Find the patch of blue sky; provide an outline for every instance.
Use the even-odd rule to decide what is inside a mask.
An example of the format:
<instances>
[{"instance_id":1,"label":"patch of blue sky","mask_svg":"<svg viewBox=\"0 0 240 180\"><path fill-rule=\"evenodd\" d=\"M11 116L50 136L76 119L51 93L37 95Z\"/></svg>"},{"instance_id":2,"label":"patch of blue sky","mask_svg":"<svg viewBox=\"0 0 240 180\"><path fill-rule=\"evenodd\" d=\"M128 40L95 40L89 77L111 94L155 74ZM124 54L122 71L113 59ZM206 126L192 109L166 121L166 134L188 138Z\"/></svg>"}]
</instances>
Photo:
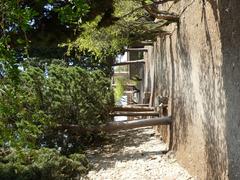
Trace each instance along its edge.
<instances>
[{"instance_id":1,"label":"patch of blue sky","mask_svg":"<svg viewBox=\"0 0 240 180\"><path fill-rule=\"evenodd\" d=\"M54 7L54 6L50 4L46 4L44 7L44 9L49 10L47 11L51 11Z\"/></svg>"}]
</instances>

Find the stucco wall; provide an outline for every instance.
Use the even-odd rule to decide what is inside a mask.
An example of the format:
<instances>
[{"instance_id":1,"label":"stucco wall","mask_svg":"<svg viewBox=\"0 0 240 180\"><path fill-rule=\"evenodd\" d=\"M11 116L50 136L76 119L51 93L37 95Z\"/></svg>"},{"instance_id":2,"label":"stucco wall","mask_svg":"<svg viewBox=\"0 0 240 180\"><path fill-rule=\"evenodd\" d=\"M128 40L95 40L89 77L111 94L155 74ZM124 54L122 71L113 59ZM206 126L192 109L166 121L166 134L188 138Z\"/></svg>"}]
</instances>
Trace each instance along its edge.
<instances>
[{"instance_id":1,"label":"stucco wall","mask_svg":"<svg viewBox=\"0 0 240 180\"><path fill-rule=\"evenodd\" d=\"M171 24L165 29L172 33L169 35L159 36L153 47L149 47L148 56L154 64L151 69L154 80L151 85L154 95L156 104L156 97L160 95L169 97L169 114L174 118L173 129L173 148L179 161L188 169L191 174L197 176L202 179L240 179L240 70L240 2L237 0L213 0L209 1L199 0L185 1L181 0L173 5L169 4L171 11L180 14L180 20L178 24Z\"/></svg>"}]
</instances>

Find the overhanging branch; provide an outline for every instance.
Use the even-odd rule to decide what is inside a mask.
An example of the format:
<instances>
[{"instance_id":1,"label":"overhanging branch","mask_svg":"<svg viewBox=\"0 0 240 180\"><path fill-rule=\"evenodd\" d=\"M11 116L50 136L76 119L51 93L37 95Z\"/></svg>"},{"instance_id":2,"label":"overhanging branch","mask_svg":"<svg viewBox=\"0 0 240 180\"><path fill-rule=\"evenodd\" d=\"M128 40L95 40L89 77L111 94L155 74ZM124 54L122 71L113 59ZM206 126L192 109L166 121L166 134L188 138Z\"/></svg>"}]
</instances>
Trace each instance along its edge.
<instances>
[{"instance_id":1,"label":"overhanging branch","mask_svg":"<svg viewBox=\"0 0 240 180\"><path fill-rule=\"evenodd\" d=\"M150 6L144 3L143 2L144 9L151 15L158 19L161 19L174 22L178 22L179 20L179 16L173 13L170 13L166 11L159 11L156 7Z\"/></svg>"}]
</instances>

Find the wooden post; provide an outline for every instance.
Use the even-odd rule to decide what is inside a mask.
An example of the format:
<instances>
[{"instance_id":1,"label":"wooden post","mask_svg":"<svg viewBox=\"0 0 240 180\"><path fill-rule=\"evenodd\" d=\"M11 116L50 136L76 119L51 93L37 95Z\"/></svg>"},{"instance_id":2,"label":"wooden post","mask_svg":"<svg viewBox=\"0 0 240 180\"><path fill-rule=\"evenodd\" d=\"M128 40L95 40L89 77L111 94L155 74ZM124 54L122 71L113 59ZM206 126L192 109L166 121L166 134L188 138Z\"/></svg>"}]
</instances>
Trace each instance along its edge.
<instances>
[{"instance_id":1,"label":"wooden post","mask_svg":"<svg viewBox=\"0 0 240 180\"><path fill-rule=\"evenodd\" d=\"M151 92L144 92L143 103L150 103L150 100Z\"/></svg>"},{"instance_id":2,"label":"wooden post","mask_svg":"<svg viewBox=\"0 0 240 180\"><path fill-rule=\"evenodd\" d=\"M157 112L147 111L145 112L115 112L109 114L112 116L159 116L159 113Z\"/></svg>"},{"instance_id":3,"label":"wooden post","mask_svg":"<svg viewBox=\"0 0 240 180\"><path fill-rule=\"evenodd\" d=\"M129 106L130 105L126 106L121 106L115 107L114 106L113 111L133 111L138 112L138 111L142 112L147 111L154 111L154 107L145 107L133 106L135 105Z\"/></svg>"},{"instance_id":4,"label":"wooden post","mask_svg":"<svg viewBox=\"0 0 240 180\"><path fill-rule=\"evenodd\" d=\"M121 62L113 64L113 66L116 66L127 65L141 63L145 63L145 60L143 59L139 59L141 60L137 60L131 61Z\"/></svg>"}]
</instances>

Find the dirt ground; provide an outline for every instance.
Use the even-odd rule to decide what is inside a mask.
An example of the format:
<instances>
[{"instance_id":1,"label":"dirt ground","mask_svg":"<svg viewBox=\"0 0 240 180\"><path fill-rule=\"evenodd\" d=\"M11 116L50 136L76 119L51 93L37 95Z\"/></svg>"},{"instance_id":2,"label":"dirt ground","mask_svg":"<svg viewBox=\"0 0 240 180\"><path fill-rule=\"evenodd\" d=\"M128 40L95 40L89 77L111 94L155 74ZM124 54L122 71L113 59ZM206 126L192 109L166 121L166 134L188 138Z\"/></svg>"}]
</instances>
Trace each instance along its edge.
<instances>
[{"instance_id":1,"label":"dirt ground","mask_svg":"<svg viewBox=\"0 0 240 180\"><path fill-rule=\"evenodd\" d=\"M87 151L87 155L93 168L84 179L99 180L190 180L194 179L185 169L178 164L172 152L165 153L167 148L165 144L155 137L154 130L151 128L141 128L133 130L123 131L113 134L112 137L116 142L106 143L103 147L93 148Z\"/></svg>"}]
</instances>

